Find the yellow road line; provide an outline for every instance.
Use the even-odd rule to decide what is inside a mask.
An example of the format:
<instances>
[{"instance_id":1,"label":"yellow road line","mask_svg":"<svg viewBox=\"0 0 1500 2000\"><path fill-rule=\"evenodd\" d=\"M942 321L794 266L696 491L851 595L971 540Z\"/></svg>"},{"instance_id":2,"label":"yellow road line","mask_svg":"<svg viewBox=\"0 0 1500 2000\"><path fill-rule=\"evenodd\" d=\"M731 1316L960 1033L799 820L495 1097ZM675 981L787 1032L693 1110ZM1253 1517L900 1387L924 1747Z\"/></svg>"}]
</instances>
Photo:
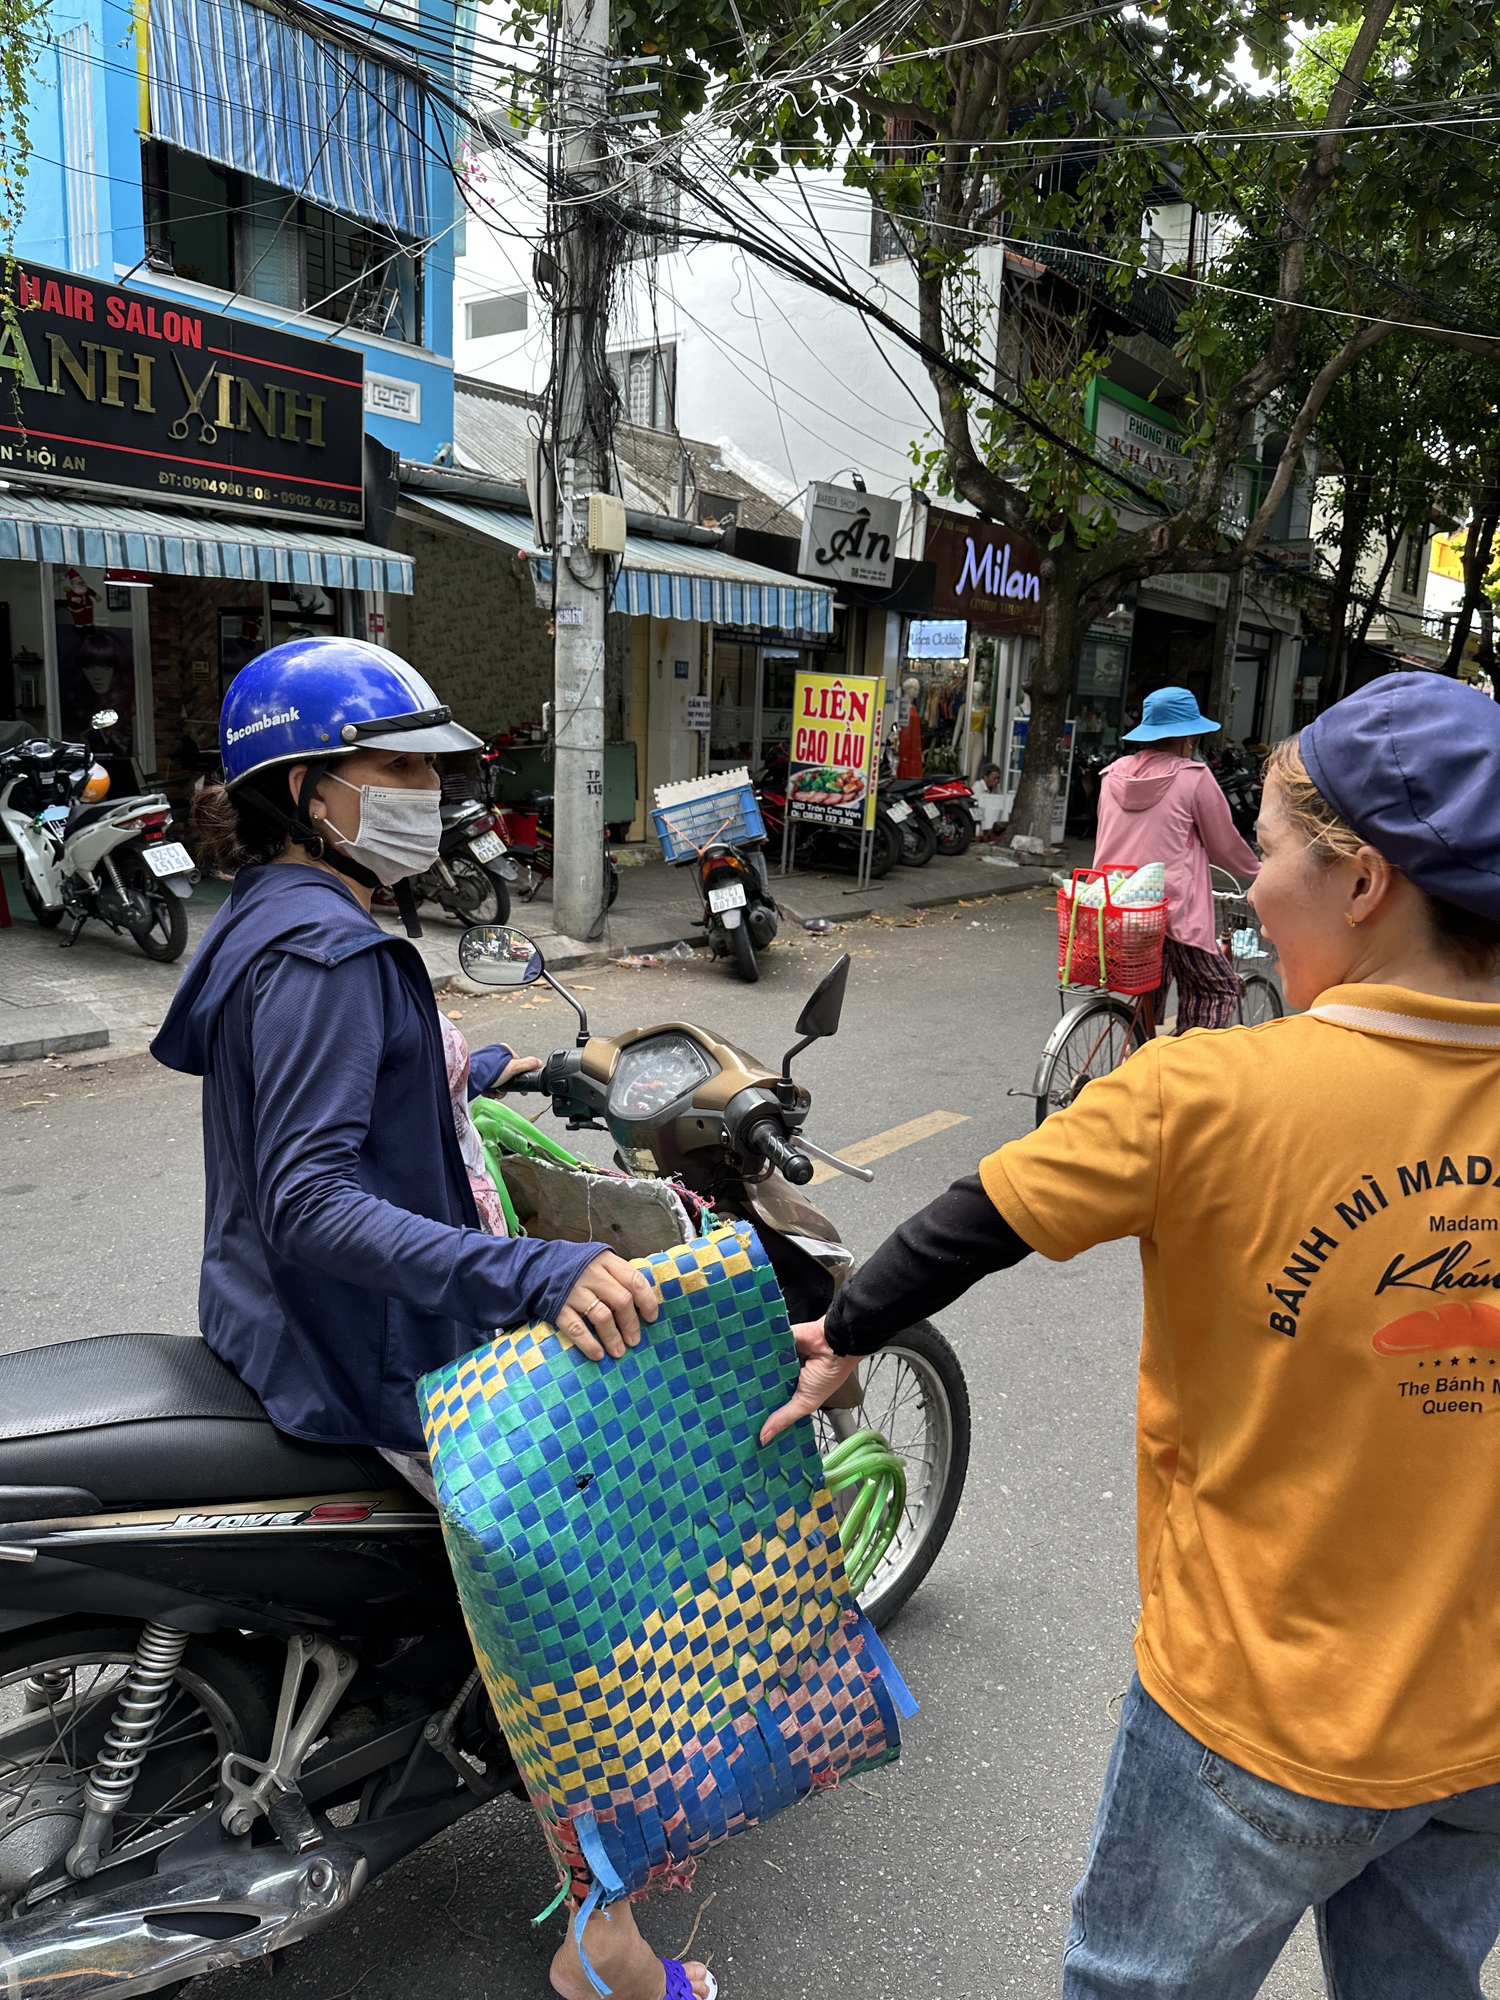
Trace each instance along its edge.
<instances>
[{"instance_id":1,"label":"yellow road line","mask_svg":"<svg viewBox=\"0 0 1500 2000\"><path fill-rule=\"evenodd\" d=\"M854 1165L867 1166L896 1152L969 1120L968 1115L937 1110L854 1144L839 1148L829 1148ZM836 1178L837 1170L819 1162L808 1186Z\"/></svg>"}]
</instances>

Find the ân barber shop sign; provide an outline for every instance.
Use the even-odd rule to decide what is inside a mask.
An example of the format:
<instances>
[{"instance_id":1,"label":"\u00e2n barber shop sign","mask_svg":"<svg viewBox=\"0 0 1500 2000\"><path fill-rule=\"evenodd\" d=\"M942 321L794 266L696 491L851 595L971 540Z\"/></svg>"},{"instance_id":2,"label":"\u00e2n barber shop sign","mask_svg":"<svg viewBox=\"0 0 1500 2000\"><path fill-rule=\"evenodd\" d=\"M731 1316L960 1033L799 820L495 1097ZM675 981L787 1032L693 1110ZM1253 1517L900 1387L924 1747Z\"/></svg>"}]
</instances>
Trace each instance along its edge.
<instances>
[{"instance_id":1,"label":"\u00e2n barber shop sign","mask_svg":"<svg viewBox=\"0 0 1500 2000\"><path fill-rule=\"evenodd\" d=\"M16 262L11 279L15 316L0 322L0 475L349 527L363 522L363 356L357 351L205 312L190 304Z\"/></svg>"}]
</instances>

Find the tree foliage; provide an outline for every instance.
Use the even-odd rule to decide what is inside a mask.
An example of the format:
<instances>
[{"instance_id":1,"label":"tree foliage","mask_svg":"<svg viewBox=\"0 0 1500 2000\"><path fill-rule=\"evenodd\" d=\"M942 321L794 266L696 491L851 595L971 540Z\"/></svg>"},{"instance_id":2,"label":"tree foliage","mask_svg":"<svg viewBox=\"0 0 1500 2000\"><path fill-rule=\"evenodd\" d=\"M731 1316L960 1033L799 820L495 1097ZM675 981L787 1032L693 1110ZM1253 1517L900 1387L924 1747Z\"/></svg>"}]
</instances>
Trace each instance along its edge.
<instances>
[{"instance_id":1,"label":"tree foliage","mask_svg":"<svg viewBox=\"0 0 1500 2000\"><path fill-rule=\"evenodd\" d=\"M1256 561L1331 395L1392 338L1412 355L1438 348L1485 374L1500 355L1482 272L1491 265L1498 157L1485 127L1462 123L1462 106L1500 90L1500 8L1494 0L1438 0L1418 8L1387 0L1317 0L1294 27L1262 0L1146 0L1142 6L1051 0L689 0L649 7L622 0L613 17L620 48L661 54L670 108L684 118L707 106L740 134L744 171L768 174L789 163L835 166L896 220L915 272L917 326L939 411L937 436L917 446L928 479L1043 546L1047 586L1017 827L1048 824L1075 643L1093 615L1128 583L1171 572L1240 572ZM1123 482L1102 465L1085 420L1084 390L1140 332L1145 307L1170 347L1160 372L1193 469L1185 491ZM1151 271L1141 217L1171 201L1211 220L1190 269ZM1010 271L1050 273L1031 309L1022 284L976 298L976 272L998 244ZM1279 440L1244 519L1225 506L1236 469Z\"/></svg>"}]
</instances>

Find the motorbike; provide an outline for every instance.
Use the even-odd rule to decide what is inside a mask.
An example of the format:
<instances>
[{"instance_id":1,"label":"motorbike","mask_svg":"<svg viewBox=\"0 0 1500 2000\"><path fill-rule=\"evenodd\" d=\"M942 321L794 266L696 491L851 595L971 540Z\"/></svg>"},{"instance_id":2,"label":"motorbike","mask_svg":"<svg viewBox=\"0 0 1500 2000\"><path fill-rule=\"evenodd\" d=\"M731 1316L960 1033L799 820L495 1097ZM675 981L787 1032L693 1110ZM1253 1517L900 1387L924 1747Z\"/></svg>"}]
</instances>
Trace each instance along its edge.
<instances>
[{"instance_id":1,"label":"motorbike","mask_svg":"<svg viewBox=\"0 0 1500 2000\"><path fill-rule=\"evenodd\" d=\"M522 901L533 902L544 881L552 879L554 847L553 829L554 795L534 792L522 803L499 800L494 796L499 776L516 774L493 747L478 754L494 831L502 840L516 872L510 878ZM606 873L606 907L611 907L619 896L619 869L609 849L606 835L604 858Z\"/></svg>"},{"instance_id":2,"label":"motorbike","mask_svg":"<svg viewBox=\"0 0 1500 2000\"><path fill-rule=\"evenodd\" d=\"M945 856L956 857L966 853L972 843L981 820L980 808L968 781L957 776L935 776L927 779L922 797L925 804L936 807L938 814L936 825L938 851Z\"/></svg>"},{"instance_id":3,"label":"motorbike","mask_svg":"<svg viewBox=\"0 0 1500 2000\"><path fill-rule=\"evenodd\" d=\"M495 811L476 799L443 800L441 807L442 830L439 857L432 867L411 881L416 902L434 902L466 923L506 923L510 917L511 884L517 866L508 860L506 845L498 830Z\"/></svg>"},{"instance_id":4,"label":"motorbike","mask_svg":"<svg viewBox=\"0 0 1500 2000\"><path fill-rule=\"evenodd\" d=\"M778 929L779 915L770 886L762 844L721 841L710 843L696 860L696 872L704 914L696 921L706 927L708 941L715 955L732 957L739 976L749 984L758 981L761 972L757 953L769 946Z\"/></svg>"},{"instance_id":5,"label":"motorbike","mask_svg":"<svg viewBox=\"0 0 1500 2000\"><path fill-rule=\"evenodd\" d=\"M883 779L879 791L880 806L896 824L901 843L900 864L914 867L924 867L938 853L938 833L939 807L926 801L925 792L929 781L924 778L897 779Z\"/></svg>"},{"instance_id":6,"label":"motorbike","mask_svg":"<svg viewBox=\"0 0 1500 2000\"><path fill-rule=\"evenodd\" d=\"M1210 768L1227 800L1235 826L1245 840L1253 842L1263 789L1259 766L1248 753L1231 743L1209 757Z\"/></svg>"},{"instance_id":7,"label":"motorbike","mask_svg":"<svg viewBox=\"0 0 1500 2000\"><path fill-rule=\"evenodd\" d=\"M861 832L799 820L794 823L798 857L809 865L857 873L860 864ZM756 783L755 792L769 840L781 841L786 823L787 754L784 746L773 746L768 750L765 767ZM901 858L902 841L898 823L884 806L877 804L869 874L871 881L885 877Z\"/></svg>"},{"instance_id":8,"label":"motorbike","mask_svg":"<svg viewBox=\"0 0 1500 2000\"><path fill-rule=\"evenodd\" d=\"M311 1444L276 1431L251 1393L200 1339L146 1334L105 1334L0 1356L0 1956L7 2000L121 2000L271 1954L339 1920L372 1879L520 1780L477 1671L435 1514L372 1450ZM801 1134L810 1095L789 1076L792 1056L837 1025L847 957L809 999L780 1075L706 1031L677 1022L594 1039L581 1012L578 1045L548 1058L545 1089L573 1125L606 1121L634 1172L677 1171L760 1230L795 1319L821 1312L852 1263L832 1224L796 1191L824 1156ZM942 1336L923 1322L872 1359L820 1421L828 1437L876 1424L907 1459L908 1503L898 1534L860 1598L872 1623L886 1624L928 1571L953 1523L968 1461L968 1407L962 1372ZM471 973L478 964L555 984L531 942L512 931L477 926L461 941Z\"/></svg>"},{"instance_id":9,"label":"motorbike","mask_svg":"<svg viewBox=\"0 0 1500 2000\"><path fill-rule=\"evenodd\" d=\"M7 740L0 744L0 825L16 847L23 895L37 922L51 929L68 917L73 925L65 944L75 943L86 922L92 919L131 936L145 956L160 963L175 960L185 948L188 932L185 904L199 878L190 854L180 842L167 837L173 808L163 793L142 794L106 802L111 783L87 739L81 744L32 737L18 726L6 725ZM89 732L112 728L119 718L108 708L92 716Z\"/></svg>"}]
</instances>

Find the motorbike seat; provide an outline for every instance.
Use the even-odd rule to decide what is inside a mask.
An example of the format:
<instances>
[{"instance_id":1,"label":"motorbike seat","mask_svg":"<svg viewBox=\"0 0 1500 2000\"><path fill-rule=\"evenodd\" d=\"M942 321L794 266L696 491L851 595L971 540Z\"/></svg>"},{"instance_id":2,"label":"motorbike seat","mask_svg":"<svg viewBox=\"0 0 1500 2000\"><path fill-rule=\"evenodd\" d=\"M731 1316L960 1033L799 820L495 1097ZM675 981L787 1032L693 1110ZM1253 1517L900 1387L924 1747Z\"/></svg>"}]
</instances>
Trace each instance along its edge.
<instances>
[{"instance_id":1,"label":"motorbike seat","mask_svg":"<svg viewBox=\"0 0 1500 2000\"><path fill-rule=\"evenodd\" d=\"M932 781L924 777L898 778L884 781L878 789L883 793L897 797L910 797L923 793Z\"/></svg>"},{"instance_id":2,"label":"motorbike seat","mask_svg":"<svg viewBox=\"0 0 1500 2000\"><path fill-rule=\"evenodd\" d=\"M115 810L121 802L117 799L108 799L104 802L92 804L75 804L69 814L66 827L67 834L71 835Z\"/></svg>"},{"instance_id":3,"label":"motorbike seat","mask_svg":"<svg viewBox=\"0 0 1500 2000\"><path fill-rule=\"evenodd\" d=\"M131 1509L214 1501L255 1501L389 1489L401 1482L373 1448L311 1444L276 1430L256 1397L202 1339L150 1334L114 1334L0 1354L0 1487L78 1487L95 1496L105 1509Z\"/></svg>"}]
</instances>

